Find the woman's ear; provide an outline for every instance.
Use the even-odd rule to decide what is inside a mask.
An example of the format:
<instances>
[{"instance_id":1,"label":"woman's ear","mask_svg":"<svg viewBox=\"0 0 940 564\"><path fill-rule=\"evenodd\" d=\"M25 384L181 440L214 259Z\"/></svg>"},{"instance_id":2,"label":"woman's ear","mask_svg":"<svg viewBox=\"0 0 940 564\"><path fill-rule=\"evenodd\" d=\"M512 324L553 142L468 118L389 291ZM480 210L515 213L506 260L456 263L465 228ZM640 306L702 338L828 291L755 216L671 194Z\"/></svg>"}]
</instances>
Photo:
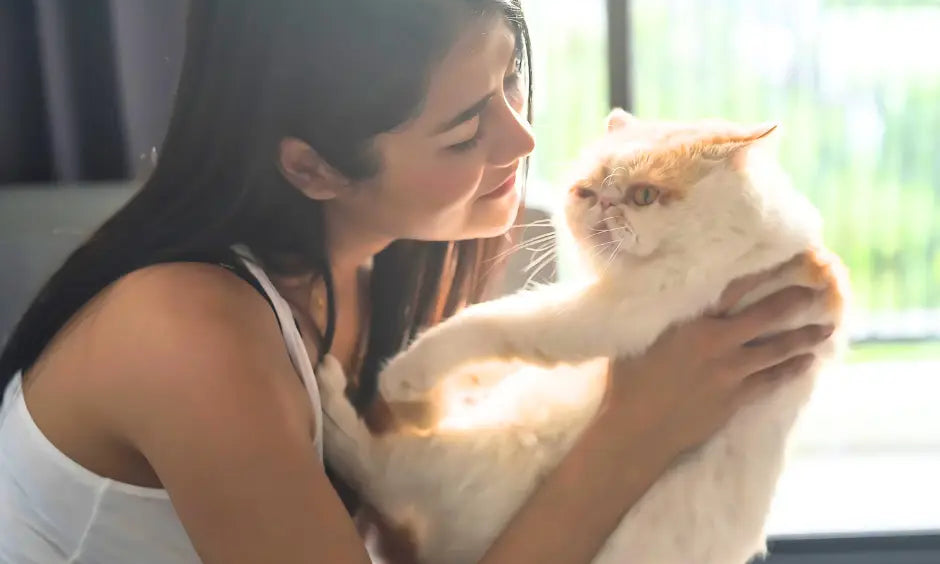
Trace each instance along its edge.
<instances>
[{"instance_id":1,"label":"woman's ear","mask_svg":"<svg viewBox=\"0 0 940 564\"><path fill-rule=\"evenodd\" d=\"M295 187L308 197L315 200L328 200L338 197L342 189L349 184L348 180L331 166L307 143L297 138L287 137L280 141L278 160L279 169L285 178Z\"/></svg>"}]
</instances>

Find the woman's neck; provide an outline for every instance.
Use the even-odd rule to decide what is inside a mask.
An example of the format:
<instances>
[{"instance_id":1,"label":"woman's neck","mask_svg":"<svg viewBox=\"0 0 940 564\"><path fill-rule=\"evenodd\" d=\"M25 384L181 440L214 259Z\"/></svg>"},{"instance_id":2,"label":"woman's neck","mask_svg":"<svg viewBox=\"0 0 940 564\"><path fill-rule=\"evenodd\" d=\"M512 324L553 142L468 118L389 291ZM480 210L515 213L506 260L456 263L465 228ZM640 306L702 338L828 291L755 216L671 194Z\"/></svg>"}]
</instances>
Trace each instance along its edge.
<instances>
[{"instance_id":1,"label":"woman's neck","mask_svg":"<svg viewBox=\"0 0 940 564\"><path fill-rule=\"evenodd\" d=\"M336 357L347 371L347 378L356 378L360 345L370 317L368 298L369 277L372 258L389 244L391 240L363 230L360 226L331 224L328 220L327 225L328 251L335 309L334 334L329 353ZM327 328L328 303L325 282L320 272L305 276L277 277L273 280L279 291L292 306L304 333L324 335ZM322 343L308 342L308 346L320 347Z\"/></svg>"},{"instance_id":2,"label":"woman's neck","mask_svg":"<svg viewBox=\"0 0 940 564\"><path fill-rule=\"evenodd\" d=\"M326 228L331 270L334 281L337 285L354 283L358 278L360 271L371 264L372 258L392 242L392 238L367 230L364 226L352 225L347 222L330 221L328 217Z\"/></svg>"},{"instance_id":3,"label":"woman's neck","mask_svg":"<svg viewBox=\"0 0 940 564\"><path fill-rule=\"evenodd\" d=\"M362 346L365 342L370 315L369 292L369 282L372 258L392 242L390 238L382 237L353 225L332 225L328 224L328 245L336 311L334 340L330 351L337 358L347 372L347 377L353 381L357 379ZM325 328L325 315L320 315L320 326ZM321 290L314 286L313 292Z\"/></svg>"}]
</instances>

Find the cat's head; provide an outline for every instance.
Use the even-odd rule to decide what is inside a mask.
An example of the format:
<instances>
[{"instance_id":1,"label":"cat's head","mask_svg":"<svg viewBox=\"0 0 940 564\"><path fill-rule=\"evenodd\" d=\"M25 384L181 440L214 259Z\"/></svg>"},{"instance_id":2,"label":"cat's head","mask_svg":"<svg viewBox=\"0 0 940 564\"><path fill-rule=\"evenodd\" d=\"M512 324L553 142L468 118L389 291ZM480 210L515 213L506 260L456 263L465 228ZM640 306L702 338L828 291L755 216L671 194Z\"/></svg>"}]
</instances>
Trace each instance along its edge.
<instances>
[{"instance_id":1,"label":"cat's head","mask_svg":"<svg viewBox=\"0 0 940 564\"><path fill-rule=\"evenodd\" d=\"M716 120L682 123L642 120L618 109L608 116L607 132L596 148L591 149L570 188L565 207L566 224L579 246L583 260L596 271L618 275L621 268L661 263L672 271L713 266L738 257L759 241L767 227L787 216L776 211L797 205L812 215L808 202L794 190L771 153L762 147L777 129L775 125L749 126Z\"/></svg>"}]
</instances>

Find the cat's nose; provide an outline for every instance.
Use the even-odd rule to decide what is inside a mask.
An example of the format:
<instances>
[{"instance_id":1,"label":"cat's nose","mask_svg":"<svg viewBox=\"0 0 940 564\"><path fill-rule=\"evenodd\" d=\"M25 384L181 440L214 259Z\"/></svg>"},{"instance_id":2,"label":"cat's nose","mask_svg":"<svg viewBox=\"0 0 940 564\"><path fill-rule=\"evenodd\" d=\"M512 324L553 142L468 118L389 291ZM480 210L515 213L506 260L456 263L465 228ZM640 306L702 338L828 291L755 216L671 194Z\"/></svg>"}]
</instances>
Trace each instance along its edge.
<instances>
[{"instance_id":1,"label":"cat's nose","mask_svg":"<svg viewBox=\"0 0 940 564\"><path fill-rule=\"evenodd\" d=\"M608 195L599 195L598 202L602 209L605 210L617 204L618 202L618 198L614 196Z\"/></svg>"}]
</instances>

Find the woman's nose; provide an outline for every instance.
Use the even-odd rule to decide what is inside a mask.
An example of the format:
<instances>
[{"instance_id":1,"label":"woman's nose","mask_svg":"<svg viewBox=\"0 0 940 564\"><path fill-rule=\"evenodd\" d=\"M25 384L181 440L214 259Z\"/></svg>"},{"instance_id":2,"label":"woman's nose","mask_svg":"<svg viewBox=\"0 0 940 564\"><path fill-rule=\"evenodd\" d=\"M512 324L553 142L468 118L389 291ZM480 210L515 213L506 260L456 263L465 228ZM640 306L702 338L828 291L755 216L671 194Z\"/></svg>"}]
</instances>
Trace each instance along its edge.
<instances>
[{"instance_id":1,"label":"woman's nose","mask_svg":"<svg viewBox=\"0 0 940 564\"><path fill-rule=\"evenodd\" d=\"M526 119L507 105L501 110L506 114L501 116L506 124L501 134L495 139L490 158L492 164L496 166L509 166L530 154L535 149L535 141L531 126Z\"/></svg>"}]
</instances>

